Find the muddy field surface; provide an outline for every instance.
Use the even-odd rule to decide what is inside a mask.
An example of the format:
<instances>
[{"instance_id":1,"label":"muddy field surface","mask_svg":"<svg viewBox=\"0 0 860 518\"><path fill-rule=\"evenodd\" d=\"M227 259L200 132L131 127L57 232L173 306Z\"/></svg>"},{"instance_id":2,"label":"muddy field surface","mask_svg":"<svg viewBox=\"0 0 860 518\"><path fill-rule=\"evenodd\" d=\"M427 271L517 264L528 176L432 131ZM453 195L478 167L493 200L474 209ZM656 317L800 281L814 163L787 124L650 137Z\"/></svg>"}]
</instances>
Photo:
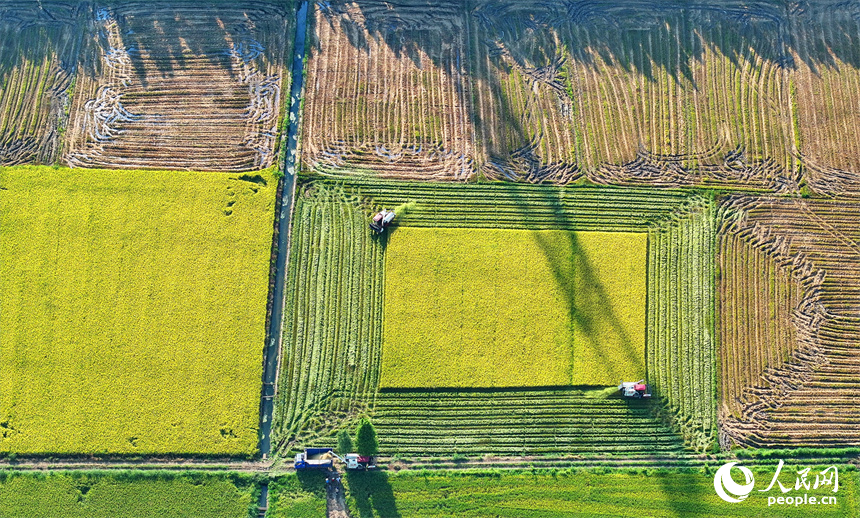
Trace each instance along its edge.
<instances>
[{"instance_id":1,"label":"muddy field surface","mask_svg":"<svg viewBox=\"0 0 860 518\"><path fill-rule=\"evenodd\" d=\"M76 58L82 35L80 24L83 12L82 5L76 2L58 3L45 3L41 8L34 2L0 2L0 167L25 163L53 163L59 151L61 135L69 102L69 94L75 70Z\"/></svg>"}]
</instances>

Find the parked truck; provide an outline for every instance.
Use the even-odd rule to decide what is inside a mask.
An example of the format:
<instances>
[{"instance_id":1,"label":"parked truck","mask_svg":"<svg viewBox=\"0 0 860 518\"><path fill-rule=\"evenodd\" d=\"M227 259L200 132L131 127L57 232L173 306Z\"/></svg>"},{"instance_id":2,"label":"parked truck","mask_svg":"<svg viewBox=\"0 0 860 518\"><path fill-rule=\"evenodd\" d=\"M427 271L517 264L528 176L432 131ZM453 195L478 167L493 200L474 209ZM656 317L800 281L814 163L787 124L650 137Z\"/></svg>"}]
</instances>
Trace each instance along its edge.
<instances>
[{"instance_id":1,"label":"parked truck","mask_svg":"<svg viewBox=\"0 0 860 518\"><path fill-rule=\"evenodd\" d=\"M333 467L333 460L334 456L332 448L308 448L303 452L296 454L295 459L294 466L296 470L307 469L329 469Z\"/></svg>"}]
</instances>

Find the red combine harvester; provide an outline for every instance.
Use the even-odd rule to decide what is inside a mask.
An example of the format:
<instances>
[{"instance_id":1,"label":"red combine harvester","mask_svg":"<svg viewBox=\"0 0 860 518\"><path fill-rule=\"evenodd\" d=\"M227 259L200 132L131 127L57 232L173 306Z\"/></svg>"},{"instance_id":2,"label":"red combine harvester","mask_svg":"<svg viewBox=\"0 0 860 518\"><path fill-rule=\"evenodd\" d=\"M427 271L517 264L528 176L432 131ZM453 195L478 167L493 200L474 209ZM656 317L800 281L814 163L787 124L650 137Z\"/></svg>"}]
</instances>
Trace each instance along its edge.
<instances>
[{"instance_id":1,"label":"red combine harvester","mask_svg":"<svg viewBox=\"0 0 860 518\"><path fill-rule=\"evenodd\" d=\"M368 470L376 468L375 457L369 456L361 456L355 453L345 454L345 459L341 459L346 462L346 469L351 470Z\"/></svg>"},{"instance_id":2,"label":"red combine harvester","mask_svg":"<svg viewBox=\"0 0 860 518\"><path fill-rule=\"evenodd\" d=\"M618 387L619 390L622 396L626 398L633 398L637 399L646 398L650 398L652 395L643 379L636 382L626 382L622 381Z\"/></svg>"}]
</instances>

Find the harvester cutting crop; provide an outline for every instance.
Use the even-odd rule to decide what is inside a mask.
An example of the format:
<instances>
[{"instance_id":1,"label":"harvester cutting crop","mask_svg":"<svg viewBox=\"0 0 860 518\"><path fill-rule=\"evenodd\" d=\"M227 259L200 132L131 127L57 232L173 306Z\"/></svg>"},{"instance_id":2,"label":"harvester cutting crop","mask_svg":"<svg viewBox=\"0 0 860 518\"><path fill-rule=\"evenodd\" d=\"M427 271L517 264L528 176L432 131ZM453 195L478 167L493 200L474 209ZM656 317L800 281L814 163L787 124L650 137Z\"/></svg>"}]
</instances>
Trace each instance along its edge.
<instances>
[{"instance_id":1,"label":"harvester cutting crop","mask_svg":"<svg viewBox=\"0 0 860 518\"><path fill-rule=\"evenodd\" d=\"M395 217L395 212L383 209L383 210L376 214L371 221L370 228L378 234L382 234L385 230L393 221Z\"/></svg>"},{"instance_id":2,"label":"harvester cutting crop","mask_svg":"<svg viewBox=\"0 0 860 518\"><path fill-rule=\"evenodd\" d=\"M653 395L649 391L647 386L643 380L639 380L638 382L626 382L622 381L619 385L618 388L622 396L628 398L634 398L638 399L643 398L649 398Z\"/></svg>"}]
</instances>

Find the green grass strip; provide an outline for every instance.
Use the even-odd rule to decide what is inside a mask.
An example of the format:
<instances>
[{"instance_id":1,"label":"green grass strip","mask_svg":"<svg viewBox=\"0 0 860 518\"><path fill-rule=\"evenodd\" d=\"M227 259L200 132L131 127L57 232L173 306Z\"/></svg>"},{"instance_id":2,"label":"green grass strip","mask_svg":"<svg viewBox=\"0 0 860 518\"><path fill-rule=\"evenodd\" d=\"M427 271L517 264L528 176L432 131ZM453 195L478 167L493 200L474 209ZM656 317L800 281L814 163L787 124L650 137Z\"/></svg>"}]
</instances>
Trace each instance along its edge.
<instances>
[{"instance_id":1,"label":"green grass strip","mask_svg":"<svg viewBox=\"0 0 860 518\"><path fill-rule=\"evenodd\" d=\"M255 515L257 483L248 475L162 472L98 472L6 473L0 472L0 515L4 518L184 518L195 517L218 518L242 518Z\"/></svg>"},{"instance_id":2,"label":"green grass strip","mask_svg":"<svg viewBox=\"0 0 860 518\"><path fill-rule=\"evenodd\" d=\"M655 518L686 518L723 516L744 517L837 517L856 516L860 508L857 473L853 471L840 473L838 493L833 493L831 486L782 494L776 485L768 492L755 491L743 502L735 504L724 502L715 493L713 475L696 472L614 472L604 473L536 470L529 472L445 472L349 473L346 478L348 486L348 502L352 516L398 518L432 517L437 518L579 518L645 516ZM768 496L803 496L804 492L816 497L837 496L834 505L768 505ZM756 489L765 489L774 473L755 473ZM793 484L796 471L779 475L785 485Z\"/></svg>"}]
</instances>

